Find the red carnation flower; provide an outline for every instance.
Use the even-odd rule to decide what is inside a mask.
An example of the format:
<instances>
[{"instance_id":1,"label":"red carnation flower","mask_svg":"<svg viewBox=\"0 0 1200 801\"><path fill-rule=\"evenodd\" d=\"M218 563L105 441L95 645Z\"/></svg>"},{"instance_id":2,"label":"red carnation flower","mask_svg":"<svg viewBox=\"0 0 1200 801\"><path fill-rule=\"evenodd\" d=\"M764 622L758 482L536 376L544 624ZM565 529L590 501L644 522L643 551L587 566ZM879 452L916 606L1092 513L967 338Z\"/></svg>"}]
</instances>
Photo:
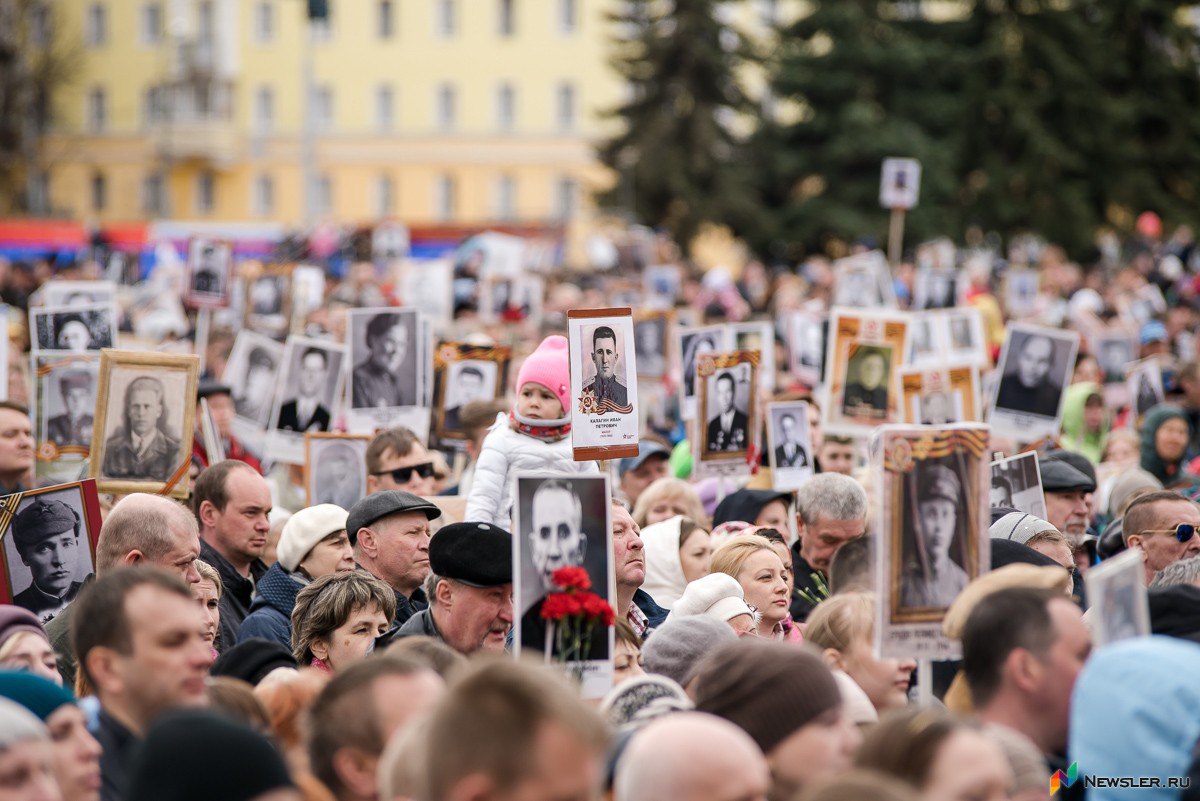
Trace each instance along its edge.
<instances>
[{"instance_id":1,"label":"red carnation flower","mask_svg":"<svg viewBox=\"0 0 1200 801\"><path fill-rule=\"evenodd\" d=\"M585 591L591 589L591 581L586 570L581 567L565 567L554 571L552 575L552 580L555 585L565 590L572 590Z\"/></svg>"}]
</instances>

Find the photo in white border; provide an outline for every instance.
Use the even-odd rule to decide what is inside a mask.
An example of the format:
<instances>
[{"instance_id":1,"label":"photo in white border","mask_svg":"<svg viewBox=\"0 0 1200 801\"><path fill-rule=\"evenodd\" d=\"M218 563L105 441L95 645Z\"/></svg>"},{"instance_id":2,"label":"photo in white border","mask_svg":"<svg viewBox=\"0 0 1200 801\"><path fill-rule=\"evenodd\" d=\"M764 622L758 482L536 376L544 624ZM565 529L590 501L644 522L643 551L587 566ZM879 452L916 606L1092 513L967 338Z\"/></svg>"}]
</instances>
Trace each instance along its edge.
<instances>
[{"instance_id":1,"label":"photo in white border","mask_svg":"<svg viewBox=\"0 0 1200 801\"><path fill-rule=\"evenodd\" d=\"M425 377L425 340L419 311L409 308L379 307L366 309L356 309L348 311L346 327L349 357L346 368L348 392L347 428L353 433L373 433L376 429L394 426L395 414L401 410L427 409Z\"/></svg>"},{"instance_id":2,"label":"photo in white border","mask_svg":"<svg viewBox=\"0 0 1200 801\"><path fill-rule=\"evenodd\" d=\"M50 352L81 353L116 347L117 339L117 316L115 306L109 302L65 307L36 307L30 310L31 349L33 353Z\"/></svg>"},{"instance_id":3,"label":"photo in white border","mask_svg":"<svg viewBox=\"0 0 1200 801\"><path fill-rule=\"evenodd\" d=\"M796 378L810 387L815 387L822 383L826 346L826 330L827 320L820 314L809 312L795 312L788 315L786 325L791 371Z\"/></svg>"},{"instance_id":4,"label":"photo in white border","mask_svg":"<svg viewBox=\"0 0 1200 801\"><path fill-rule=\"evenodd\" d=\"M836 260L831 267L836 278L832 306L863 309L877 308L897 309L897 301L890 267L883 252L876 250Z\"/></svg>"},{"instance_id":5,"label":"photo in white border","mask_svg":"<svg viewBox=\"0 0 1200 801\"><path fill-rule=\"evenodd\" d=\"M774 326L768 321L754 321L750 322L732 324L733 347L737 350L745 350L758 352L760 356L758 369L760 385L767 394L775 391L775 347Z\"/></svg>"},{"instance_id":6,"label":"photo in white border","mask_svg":"<svg viewBox=\"0 0 1200 801\"><path fill-rule=\"evenodd\" d=\"M1094 646L1099 647L1122 640L1151 634L1143 555L1139 550L1133 549L1106 560L1087 571L1084 575L1089 604Z\"/></svg>"},{"instance_id":7,"label":"photo in white border","mask_svg":"<svg viewBox=\"0 0 1200 801\"><path fill-rule=\"evenodd\" d=\"M1134 337L1131 333L1109 331L1089 337L1089 344L1100 368L1104 384L1119 384L1126 380L1126 369L1129 364L1137 360L1138 350Z\"/></svg>"},{"instance_id":8,"label":"photo in white border","mask_svg":"<svg viewBox=\"0 0 1200 801\"><path fill-rule=\"evenodd\" d=\"M342 345L324 340L290 336L285 345L278 385L267 434L267 450L278 463L304 464L304 432L329 432L338 413L342 397L346 351Z\"/></svg>"},{"instance_id":9,"label":"photo in white border","mask_svg":"<svg viewBox=\"0 0 1200 801\"><path fill-rule=\"evenodd\" d=\"M1040 461L1036 452L1027 452L991 462L991 484L989 492L989 508L1010 507L1045 520L1048 518L1040 471Z\"/></svg>"},{"instance_id":10,"label":"photo in white border","mask_svg":"<svg viewBox=\"0 0 1200 801\"><path fill-rule=\"evenodd\" d=\"M728 328L722 325L695 326L678 329L677 352L681 369L680 392L681 416L685 421L695 418L697 392L696 387L696 369L698 357L706 353L710 354L724 352L732 347L732 336Z\"/></svg>"},{"instance_id":11,"label":"photo in white border","mask_svg":"<svg viewBox=\"0 0 1200 801\"><path fill-rule=\"evenodd\" d=\"M1157 358L1151 357L1133 363L1127 366L1126 379L1130 406L1136 414L1130 415L1130 427L1136 427L1138 421L1148 410L1165 401L1165 395L1162 379L1162 373Z\"/></svg>"},{"instance_id":12,"label":"photo in white border","mask_svg":"<svg viewBox=\"0 0 1200 801\"><path fill-rule=\"evenodd\" d=\"M227 306L230 300L233 271L233 252L231 243L226 241L200 238L195 238L188 242L187 273L187 288L186 295L188 302L194 306L212 307Z\"/></svg>"},{"instance_id":13,"label":"photo in white border","mask_svg":"<svg viewBox=\"0 0 1200 801\"><path fill-rule=\"evenodd\" d=\"M814 473L814 455L811 449L809 420L810 408L808 403L801 401L771 403L767 405L767 442L769 462L772 473L772 488L777 491L793 491L799 489Z\"/></svg>"},{"instance_id":14,"label":"photo in white border","mask_svg":"<svg viewBox=\"0 0 1200 801\"><path fill-rule=\"evenodd\" d=\"M622 455L636 455L640 431L640 418L638 401L637 362L632 312L598 317L568 317L568 331L571 379L571 437L576 459L617 458ZM599 448L624 448L628 453L597 457L595 453L587 455L586 449Z\"/></svg>"},{"instance_id":15,"label":"photo in white border","mask_svg":"<svg viewBox=\"0 0 1200 801\"><path fill-rule=\"evenodd\" d=\"M330 503L347 510L367 495L367 479L366 454L370 439L362 436L351 435L347 436L306 436L306 497L309 506Z\"/></svg>"},{"instance_id":16,"label":"photo in white border","mask_svg":"<svg viewBox=\"0 0 1200 801\"><path fill-rule=\"evenodd\" d=\"M969 364L985 369L992 366L981 312L975 307L968 306L935 313L942 331L942 341L945 346L945 361L949 363L960 363Z\"/></svg>"},{"instance_id":17,"label":"photo in white border","mask_svg":"<svg viewBox=\"0 0 1200 801\"><path fill-rule=\"evenodd\" d=\"M279 375L283 363L284 345L266 336L243 329L238 333L222 374L222 382L231 388L235 407L234 433L240 440L258 440L269 422Z\"/></svg>"},{"instance_id":18,"label":"photo in white border","mask_svg":"<svg viewBox=\"0 0 1200 801\"><path fill-rule=\"evenodd\" d=\"M1057 436L1060 426L1064 391L1070 380L1080 339L1077 332L1018 323L1009 323L996 374L1000 377L993 396L988 421L997 433L1025 442L1030 442L1045 436Z\"/></svg>"}]
</instances>

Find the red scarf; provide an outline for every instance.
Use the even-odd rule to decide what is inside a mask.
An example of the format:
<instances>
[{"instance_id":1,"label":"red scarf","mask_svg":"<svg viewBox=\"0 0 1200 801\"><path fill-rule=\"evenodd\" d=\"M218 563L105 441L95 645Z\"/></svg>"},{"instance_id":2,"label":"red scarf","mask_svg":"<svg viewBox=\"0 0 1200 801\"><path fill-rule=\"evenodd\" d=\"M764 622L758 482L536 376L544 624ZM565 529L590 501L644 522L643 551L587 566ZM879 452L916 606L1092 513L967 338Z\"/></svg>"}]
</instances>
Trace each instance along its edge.
<instances>
[{"instance_id":1,"label":"red scarf","mask_svg":"<svg viewBox=\"0 0 1200 801\"><path fill-rule=\"evenodd\" d=\"M516 417L515 411L511 411L509 415L510 423L515 431L539 440L550 443L559 441L565 438L570 434L571 426L569 422L563 423L556 421L545 421L556 423L555 425L546 425L540 426L522 422Z\"/></svg>"}]
</instances>

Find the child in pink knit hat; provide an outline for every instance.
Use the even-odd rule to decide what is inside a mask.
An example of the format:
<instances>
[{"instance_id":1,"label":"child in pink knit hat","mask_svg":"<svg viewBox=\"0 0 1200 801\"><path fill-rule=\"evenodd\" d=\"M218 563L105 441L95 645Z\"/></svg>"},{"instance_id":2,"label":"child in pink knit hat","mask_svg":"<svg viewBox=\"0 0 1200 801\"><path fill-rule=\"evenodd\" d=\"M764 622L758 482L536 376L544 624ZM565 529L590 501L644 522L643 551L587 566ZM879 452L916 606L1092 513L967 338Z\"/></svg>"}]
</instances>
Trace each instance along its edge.
<instances>
[{"instance_id":1,"label":"child in pink knit hat","mask_svg":"<svg viewBox=\"0 0 1200 801\"><path fill-rule=\"evenodd\" d=\"M468 497L465 520L487 522L507 529L510 525L514 476L519 472L564 473L588 474L599 473L595 461L575 462L570 437L570 383L568 339L554 334L546 338L523 364L518 374L516 405L507 417L500 416L484 441Z\"/></svg>"}]
</instances>

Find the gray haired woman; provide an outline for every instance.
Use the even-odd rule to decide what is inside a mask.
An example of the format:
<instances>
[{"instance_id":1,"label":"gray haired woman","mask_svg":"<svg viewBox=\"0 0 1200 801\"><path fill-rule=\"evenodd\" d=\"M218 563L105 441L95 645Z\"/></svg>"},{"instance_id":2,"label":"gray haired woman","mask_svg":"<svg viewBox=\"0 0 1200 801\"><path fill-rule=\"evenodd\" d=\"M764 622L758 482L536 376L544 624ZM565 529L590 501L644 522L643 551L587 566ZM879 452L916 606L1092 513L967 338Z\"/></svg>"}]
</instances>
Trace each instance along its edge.
<instances>
[{"instance_id":1,"label":"gray haired woman","mask_svg":"<svg viewBox=\"0 0 1200 801\"><path fill-rule=\"evenodd\" d=\"M373 650L375 639L387 631L395 614L396 602L394 590L369 574L355 571L328 575L314 581L298 593L292 615L292 651L299 665L308 665L326 672L335 672L363 659Z\"/></svg>"}]
</instances>

